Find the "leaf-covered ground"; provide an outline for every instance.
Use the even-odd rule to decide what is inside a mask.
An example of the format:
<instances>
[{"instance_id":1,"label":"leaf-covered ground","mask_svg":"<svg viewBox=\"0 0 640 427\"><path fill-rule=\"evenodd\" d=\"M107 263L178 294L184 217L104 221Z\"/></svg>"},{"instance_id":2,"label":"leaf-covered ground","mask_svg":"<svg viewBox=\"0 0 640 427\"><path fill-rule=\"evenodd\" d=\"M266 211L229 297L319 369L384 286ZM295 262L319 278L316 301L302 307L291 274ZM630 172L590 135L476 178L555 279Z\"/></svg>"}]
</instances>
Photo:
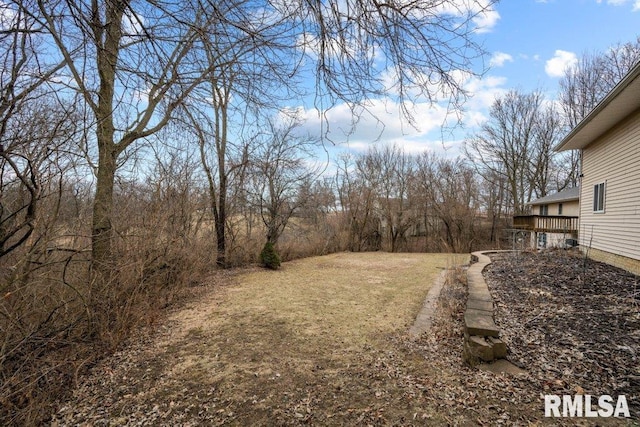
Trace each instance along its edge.
<instances>
[{"instance_id":1,"label":"leaf-covered ground","mask_svg":"<svg viewBox=\"0 0 640 427\"><path fill-rule=\"evenodd\" d=\"M516 338L523 324L532 325L532 318L543 318L549 310L541 310L530 316L517 307L502 324L514 348L511 359L528 370L523 375L495 374L466 366L462 360L462 318L466 292L463 272L451 276L441 294L432 330L413 341L407 333L435 276L445 267L463 261L440 255L340 254L287 263L279 273L253 269L224 279L224 286L212 286L186 306L174 312L156 332L140 334L124 349L94 368L91 374L80 382L71 401L63 403L52 421L53 425L129 426L146 425L170 426L223 425L401 425L576 425L576 420L545 420L542 394L567 390L574 394L575 384L589 391L587 382L573 382L572 377L557 375L555 361L546 356L533 357L530 353L553 352L552 344L521 347ZM522 268L534 275L554 267L554 257L540 258L532 255L530 267L523 268L525 256L514 259L501 256L488 273L502 317L514 284L528 281L522 272L509 278L511 268ZM625 425L627 421L607 420L606 424ZM601 383L596 390L615 391ZM556 323L565 332L572 324ZM577 424L592 425L591 420L578 420ZM535 293L552 292L541 287ZM531 330L526 337L537 337Z\"/></svg>"},{"instance_id":2,"label":"leaf-covered ground","mask_svg":"<svg viewBox=\"0 0 640 427\"><path fill-rule=\"evenodd\" d=\"M509 360L525 369L543 385L546 394L566 395L584 394L595 395L626 396L632 414L640 417L640 277L606 264L587 260L577 252L557 250L538 253L504 253L491 255L493 263L485 270L484 275L497 307L496 320L510 351Z\"/></svg>"}]
</instances>

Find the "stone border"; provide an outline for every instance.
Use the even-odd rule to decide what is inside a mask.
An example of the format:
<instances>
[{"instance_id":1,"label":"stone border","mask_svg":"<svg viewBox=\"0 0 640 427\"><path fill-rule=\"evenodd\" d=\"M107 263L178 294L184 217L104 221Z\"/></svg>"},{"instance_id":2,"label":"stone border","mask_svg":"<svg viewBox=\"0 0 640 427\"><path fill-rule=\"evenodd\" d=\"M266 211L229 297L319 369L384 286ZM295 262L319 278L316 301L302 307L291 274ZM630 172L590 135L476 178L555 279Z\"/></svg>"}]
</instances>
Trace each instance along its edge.
<instances>
[{"instance_id":1,"label":"stone border","mask_svg":"<svg viewBox=\"0 0 640 427\"><path fill-rule=\"evenodd\" d=\"M486 254L497 251L485 251L483 252L472 252L471 257L471 264L467 271L468 295L464 319L465 338L464 343L464 358L470 365L475 365L482 361L487 362L505 358L507 352L506 345L500 338L500 331L494 321L494 307L492 298L482 274L483 270L492 262Z\"/></svg>"},{"instance_id":2,"label":"stone border","mask_svg":"<svg viewBox=\"0 0 640 427\"><path fill-rule=\"evenodd\" d=\"M409 331L410 337L415 340L422 334L430 330L437 304L438 299L446 279L446 275L449 270L445 268L438 276L429 290L422 307Z\"/></svg>"}]
</instances>

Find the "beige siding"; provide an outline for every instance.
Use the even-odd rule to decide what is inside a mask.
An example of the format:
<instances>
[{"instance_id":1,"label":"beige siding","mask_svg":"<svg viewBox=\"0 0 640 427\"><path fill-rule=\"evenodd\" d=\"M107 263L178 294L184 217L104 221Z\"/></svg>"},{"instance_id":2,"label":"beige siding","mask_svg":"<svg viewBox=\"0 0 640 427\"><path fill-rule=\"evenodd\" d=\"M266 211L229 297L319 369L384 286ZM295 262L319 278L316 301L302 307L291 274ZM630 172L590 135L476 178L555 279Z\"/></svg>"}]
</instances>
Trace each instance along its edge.
<instances>
[{"instance_id":1,"label":"beige siding","mask_svg":"<svg viewBox=\"0 0 640 427\"><path fill-rule=\"evenodd\" d=\"M579 216L579 202L580 201L576 200L574 201L563 202L563 215L566 216ZM556 211L557 213L557 208Z\"/></svg>"},{"instance_id":2,"label":"beige siding","mask_svg":"<svg viewBox=\"0 0 640 427\"><path fill-rule=\"evenodd\" d=\"M640 112L636 112L595 142L583 150L583 175L581 188L580 221L579 234L581 245L639 260L640 256ZM593 213L593 197L594 185L605 181L605 213Z\"/></svg>"},{"instance_id":3,"label":"beige siding","mask_svg":"<svg viewBox=\"0 0 640 427\"><path fill-rule=\"evenodd\" d=\"M562 202L563 208L562 216L579 216L579 204L577 200L575 201L568 201ZM559 203L553 203L548 205L550 206L548 211L549 215L558 215Z\"/></svg>"},{"instance_id":4,"label":"beige siding","mask_svg":"<svg viewBox=\"0 0 640 427\"><path fill-rule=\"evenodd\" d=\"M566 201L562 202L563 206L563 211L561 216L579 216L579 203L577 199L572 201ZM548 216L555 216L559 215L558 213L559 203L548 203ZM540 205L532 205L532 209L531 213L534 215L539 215L540 211Z\"/></svg>"}]
</instances>

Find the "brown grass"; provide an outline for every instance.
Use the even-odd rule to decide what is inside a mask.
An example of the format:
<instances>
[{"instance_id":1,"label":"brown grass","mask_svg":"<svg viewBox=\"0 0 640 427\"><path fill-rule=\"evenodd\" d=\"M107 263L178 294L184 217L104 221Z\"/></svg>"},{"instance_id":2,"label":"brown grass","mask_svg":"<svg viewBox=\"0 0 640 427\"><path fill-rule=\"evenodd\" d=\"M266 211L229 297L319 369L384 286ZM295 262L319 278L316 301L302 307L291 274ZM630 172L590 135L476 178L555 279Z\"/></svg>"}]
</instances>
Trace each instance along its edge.
<instances>
[{"instance_id":1,"label":"brown grass","mask_svg":"<svg viewBox=\"0 0 640 427\"><path fill-rule=\"evenodd\" d=\"M453 261L452 256L415 254L392 255L384 253L345 254L341 253L290 262L277 272L256 271L240 276L238 286L229 289L224 303L199 328L197 333L208 337L207 343L212 349L207 353L220 355L233 364L235 369L257 372L269 369L274 370L282 359L296 358L295 364L311 367L320 358L330 361L368 345L377 344L381 338L405 330L413 321L436 274ZM222 371L219 378L226 378L231 373Z\"/></svg>"},{"instance_id":2,"label":"brown grass","mask_svg":"<svg viewBox=\"0 0 640 427\"><path fill-rule=\"evenodd\" d=\"M394 357L394 337L406 335L433 281L443 268L466 261L468 257L437 254L340 253L285 263L279 271L251 270L236 277L232 284L176 313L162 339L141 352L147 355L134 362L116 362L118 366L128 365L127 384L95 386L106 378L92 379L94 386L78 390L85 401L65 410L67 423L98 422L101 410L110 417L123 412L129 414L129 421L144 419L149 422L158 422L149 411L155 405L158 413L164 413L166 424L196 419L205 424L217 422L245 425L289 424L312 419L321 424L347 424L362 420L403 419L409 412L400 383L385 360ZM409 363L412 370L428 369L423 359L415 354L401 364ZM130 396L130 400L104 395L105 387ZM99 412L94 405L105 405Z\"/></svg>"}]
</instances>

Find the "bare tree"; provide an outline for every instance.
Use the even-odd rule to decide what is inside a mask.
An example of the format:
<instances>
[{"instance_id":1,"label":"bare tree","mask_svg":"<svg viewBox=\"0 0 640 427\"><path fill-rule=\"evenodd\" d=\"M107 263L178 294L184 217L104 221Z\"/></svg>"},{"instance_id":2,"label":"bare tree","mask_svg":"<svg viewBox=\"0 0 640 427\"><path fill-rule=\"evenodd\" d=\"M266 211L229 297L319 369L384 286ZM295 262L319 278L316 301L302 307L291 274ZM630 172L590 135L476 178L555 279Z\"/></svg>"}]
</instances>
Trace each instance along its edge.
<instances>
[{"instance_id":1,"label":"bare tree","mask_svg":"<svg viewBox=\"0 0 640 427\"><path fill-rule=\"evenodd\" d=\"M41 29L25 8L26 4L1 4L0 59L1 63L0 82L0 258L23 244L31 235L34 230L44 183L43 170L50 154L54 157L66 131L70 137L74 134L71 123L65 124L64 109L69 106L62 103L56 105L57 101L44 87L62 66L64 62L38 58L38 45L41 41ZM45 111L47 107L52 109L48 118Z\"/></svg>"},{"instance_id":2,"label":"bare tree","mask_svg":"<svg viewBox=\"0 0 640 427\"><path fill-rule=\"evenodd\" d=\"M583 55L575 66L568 68L559 83L559 98L565 117L566 123L569 128L575 127L582 119L588 115L591 111L640 59L640 38L634 42L630 42L614 46L604 53L587 53Z\"/></svg>"},{"instance_id":3,"label":"bare tree","mask_svg":"<svg viewBox=\"0 0 640 427\"><path fill-rule=\"evenodd\" d=\"M459 107L466 95L458 72L471 73L471 63L484 52L473 38L477 19L490 12L494 1L475 0L464 2L453 0L441 0L434 2L387 2L352 0L332 0L318 3L293 1L282 5L293 18L300 23L298 34L302 36L303 48L315 61L318 101L322 102L327 94L331 100L343 100L354 106L371 97L393 92L399 97L402 110L409 119L413 119L411 109L406 102L420 96L436 103L444 98L452 109ZM385 75L393 82L392 87L384 86Z\"/></svg>"},{"instance_id":4,"label":"bare tree","mask_svg":"<svg viewBox=\"0 0 640 427\"><path fill-rule=\"evenodd\" d=\"M440 158L426 151L418 158L415 185L415 190L424 196L431 212L444 225L444 249L454 252L468 252L472 250L475 237L475 224L479 206L478 191L475 172L461 158L453 159Z\"/></svg>"},{"instance_id":5,"label":"bare tree","mask_svg":"<svg viewBox=\"0 0 640 427\"><path fill-rule=\"evenodd\" d=\"M485 211L490 224L489 242L494 245L498 242L498 236L501 229L501 225L503 225L508 214L506 206L510 205L510 201L506 192L506 186L504 182L504 176L498 176L490 173L488 177L480 177L479 189L479 193L481 208Z\"/></svg>"},{"instance_id":6,"label":"bare tree","mask_svg":"<svg viewBox=\"0 0 640 427\"><path fill-rule=\"evenodd\" d=\"M357 170L364 172L367 167L377 176L376 186L377 194L375 202L376 210L379 214L381 224L390 252L397 252L404 243L406 248L406 239L408 231L414 223L417 212L413 203L415 201L409 197L409 184L412 179L414 169L413 158L396 145L380 148L374 147L356 161L356 165L360 165Z\"/></svg>"},{"instance_id":7,"label":"bare tree","mask_svg":"<svg viewBox=\"0 0 640 427\"><path fill-rule=\"evenodd\" d=\"M242 173L242 169L247 166L247 153L246 146L239 150L240 156L235 158L233 156L238 154L238 150L232 151L232 147L238 149L238 146L230 145L228 132L229 122L229 106L235 74L231 70L224 69L216 71L216 77L207 82L210 103L211 117L196 110L189 106L184 111L195 134L199 149L199 157L207 182L209 198L209 209L213 216L217 247L216 258L216 264L224 269L227 265L226 258L227 245L226 230L228 226L227 215L229 208L227 200L229 182L236 170Z\"/></svg>"},{"instance_id":8,"label":"bare tree","mask_svg":"<svg viewBox=\"0 0 640 427\"><path fill-rule=\"evenodd\" d=\"M45 28L60 57L65 61L69 89L76 91L93 116L93 134L90 139L96 146L94 162L97 177L93 209L92 246L94 263L99 268L106 268L111 257L114 182L117 170L127 151L136 148L136 144L158 131L166 124L180 101L189 94L207 72L191 61L190 54L207 16L195 5L188 2L163 2L136 3L129 0L109 1L69 1L63 0L52 2L38 0L31 16Z\"/></svg>"},{"instance_id":9,"label":"bare tree","mask_svg":"<svg viewBox=\"0 0 640 427\"><path fill-rule=\"evenodd\" d=\"M375 158L364 156L355 157L350 155L344 155L338 161L338 169L336 179L341 209L346 216L348 225L348 246L351 251L376 250L381 250L380 218L378 202L380 170L380 165Z\"/></svg>"},{"instance_id":10,"label":"bare tree","mask_svg":"<svg viewBox=\"0 0 640 427\"><path fill-rule=\"evenodd\" d=\"M123 155L139 146L139 141L151 135L166 124L176 107L199 83L209 64L194 61L193 48L201 42L211 20L228 21L228 26L215 33L214 41L228 32L240 30L256 40L267 40L289 49L289 55L262 57L273 62L285 62L293 67L283 79L294 76L305 63L304 56L315 60L317 102L344 100L354 105L370 97L393 91L403 101L417 94L434 102L445 96L454 107L464 99L465 94L455 71L470 72L472 62L482 51L472 38L476 18L491 9L492 0L479 0L461 3L454 0L445 0L435 3L380 4L374 1L333 1L322 3L294 2L234 2L221 5L196 1L178 2L169 0L160 2L100 1L37 0L30 16L46 29L68 71L69 89L78 91L93 117L93 139L97 180L93 216L93 256L97 265L107 263L111 252L114 178ZM385 73L395 81L394 88L385 87ZM257 16L262 24L255 26ZM403 110L410 116L409 108Z\"/></svg>"},{"instance_id":11,"label":"bare tree","mask_svg":"<svg viewBox=\"0 0 640 427\"><path fill-rule=\"evenodd\" d=\"M253 153L250 163L252 184L250 192L253 203L259 211L263 222L266 228L266 240L275 246L291 218L307 201L306 194L303 190L309 181L318 176L319 170L317 166L309 163L305 159L316 158L313 151L318 142L314 137L296 134L299 124L294 118L283 124L269 123L269 133L263 136L261 143Z\"/></svg>"},{"instance_id":12,"label":"bare tree","mask_svg":"<svg viewBox=\"0 0 640 427\"><path fill-rule=\"evenodd\" d=\"M557 160L561 155L553 152L553 149L560 140L561 132L563 128L562 120L561 116L553 104L545 104L543 103L537 112L534 133L532 141L531 153L528 167L526 168L527 176L533 195L538 198L546 196L551 191L559 191L565 188L569 183L566 177L566 171L562 170L565 165L559 164Z\"/></svg>"},{"instance_id":13,"label":"bare tree","mask_svg":"<svg viewBox=\"0 0 640 427\"><path fill-rule=\"evenodd\" d=\"M267 14L256 10L250 5L231 2L217 6L215 14L228 17L218 20L209 20L206 31L201 36L201 60L211 72L183 104L188 123L198 142L200 157L209 188L210 208L213 215L217 245L216 264L221 267L226 267L228 215L233 213L234 207L229 204L229 184L233 182L235 188L242 188L250 142L242 136L243 132L255 130L247 124L258 120L261 115L273 113L283 97L288 98L296 80L284 77L295 74L294 63L279 58L292 56L291 45L280 41L289 24L285 23L286 16L275 19Z\"/></svg>"},{"instance_id":14,"label":"bare tree","mask_svg":"<svg viewBox=\"0 0 640 427\"><path fill-rule=\"evenodd\" d=\"M603 56L592 54L584 54L577 65L567 69L564 76L559 83L559 100L563 110L567 126L571 128L575 127L597 104L607 92L609 87L608 83L603 77L605 74L605 65Z\"/></svg>"},{"instance_id":15,"label":"bare tree","mask_svg":"<svg viewBox=\"0 0 640 427\"><path fill-rule=\"evenodd\" d=\"M558 137L561 124L556 113L551 106L545 107L543 95L539 92L527 94L512 90L503 97L496 99L490 110L490 119L482 125L480 131L465 141L465 152L482 176L488 180L495 180L494 185L506 184L513 213L517 214L526 211L526 204L534 197L542 197L550 190L553 174L551 170L553 165L551 150Z\"/></svg>"},{"instance_id":16,"label":"bare tree","mask_svg":"<svg viewBox=\"0 0 640 427\"><path fill-rule=\"evenodd\" d=\"M567 130L572 129L589 114L606 95L640 59L640 38L632 42L616 45L604 53L587 53L583 55L575 66L567 69L559 84L559 103L564 114L564 124ZM568 185L577 186L579 182L580 164L579 152L574 150L560 155L564 170L567 171L565 179Z\"/></svg>"}]
</instances>

